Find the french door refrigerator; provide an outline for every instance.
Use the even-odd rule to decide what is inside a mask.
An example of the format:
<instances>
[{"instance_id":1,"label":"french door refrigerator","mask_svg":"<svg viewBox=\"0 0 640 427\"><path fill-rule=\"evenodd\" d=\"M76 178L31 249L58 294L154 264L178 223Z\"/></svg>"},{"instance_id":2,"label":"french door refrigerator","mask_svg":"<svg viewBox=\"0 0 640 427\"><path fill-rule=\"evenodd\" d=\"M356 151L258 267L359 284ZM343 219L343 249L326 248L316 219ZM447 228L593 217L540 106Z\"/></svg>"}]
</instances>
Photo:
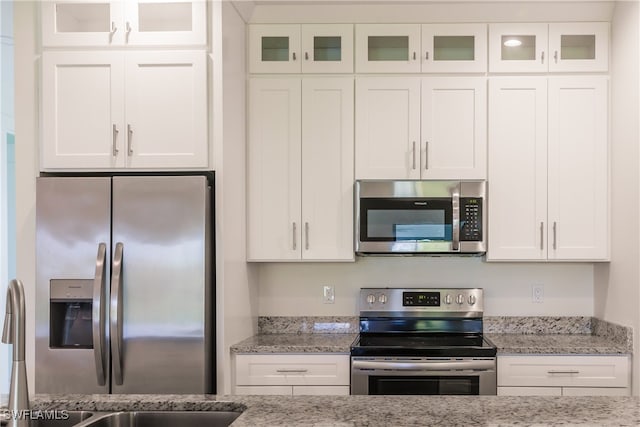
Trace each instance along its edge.
<instances>
[{"instance_id":1,"label":"french door refrigerator","mask_svg":"<svg viewBox=\"0 0 640 427\"><path fill-rule=\"evenodd\" d=\"M51 176L37 178L36 221L36 356L35 393L125 393L198 394L215 392L214 309L212 216L212 174L172 176Z\"/></svg>"}]
</instances>

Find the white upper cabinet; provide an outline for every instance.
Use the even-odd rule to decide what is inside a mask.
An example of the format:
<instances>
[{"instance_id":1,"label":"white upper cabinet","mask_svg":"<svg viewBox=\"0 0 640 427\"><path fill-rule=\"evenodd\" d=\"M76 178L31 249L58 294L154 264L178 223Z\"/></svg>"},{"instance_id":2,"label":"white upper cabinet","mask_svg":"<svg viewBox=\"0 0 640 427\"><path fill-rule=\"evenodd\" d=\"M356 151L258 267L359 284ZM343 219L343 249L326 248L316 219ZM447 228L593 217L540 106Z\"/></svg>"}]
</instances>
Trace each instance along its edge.
<instances>
[{"instance_id":1,"label":"white upper cabinet","mask_svg":"<svg viewBox=\"0 0 640 427\"><path fill-rule=\"evenodd\" d=\"M353 261L353 77L283 77L279 78L252 78L249 85L248 202L248 261L306 261Z\"/></svg>"},{"instance_id":2,"label":"white upper cabinet","mask_svg":"<svg viewBox=\"0 0 640 427\"><path fill-rule=\"evenodd\" d=\"M42 61L42 146L41 169L75 169L79 170L125 168L203 168L208 166L206 68L206 53L197 51L130 51L56 52L43 52Z\"/></svg>"},{"instance_id":3,"label":"white upper cabinet","mask_svg":"<svg viewBox=\"0 0 640 427\"><path fill-rule=\"evenodd\" d=\"M421 71L420 37L421 33L420 24L356 24L355 31L356 35L355 46L356 65L355 69L357 73L394 73L403 72L416 73Z\"/></svg>"},{"instance_id":4,"label":"white upper cabinet","mask_svg":"<svg viewBox=\"0 0 640 427\"><path fill-rule=\"evenodd\" d=\"M427 77L422 79L421 120L421 179L486 179L486 135L487 123L486 104L487 100L486 77Z\"/></svg>"},{"instance_id":5,"label":"white upper cabinet","mask_svg":"<svg viewBox=\"0 0 640 427\"><path fill-rule=\"evenodd\" d=\"M548 25L536 23L502 23L489 25L489 72L546 72L548 68Z\"/></svg>"},{"instance_id":6,"label":"white upper cabinet","mask_svg":"<svg viewBox=\"0 0 640 427\"><path fill-rule=\"evenodd\" d=\"M489 202L488 245L487 260L500 260L605 261L609 256L609 231L607 77L602 76L566 77L503 77L490 79L489 104L489 169L488 178L491 188Z\"/></svg>"},{"instance_id":7,"label":"white upper cabinet","mask_svg":"<svg viewBox=\"0 0 640 427\"><path fill-rule=\"evenodd\" d=\"M266 24L249 25L249 73L351 73L353 69L353 24L284 24L280 25Z\"/></svg>"},{"instance_id":8,"label":"white upper cabinet","mask_svg":"<svg viewBox=\"0 0 640 427\"><path fill-rule=\"evenodd\" d=\"M609 256L608 232L609 228L608 157L608 78L604 76L571 77L549 77L548 190L548 218L550 230L548 258L562 260L606 260Z\"/></svg>"},{"instance_id":9,"label":"white upper cabinet","mask_svg":"<svg viewBox=\"0 0 640 427\"><path fill-rule=\"evenodd\" d=\"M576 72L582 71L589 72L608 71L608 56L609 22L594 22L592 23L573 23L549 24L549 71L556 71L561 72L565 71Z\"/></svg>"},{"instance_id":10,"label":"white upper cabinet","mask_svg":"<svg viewBox=\"0 0 640 427\"><path fill-rule=\"evenodd\" d=\"M420 95L420 77L357 77L356 82L356 114L355 118L356 146L356 179L420 179Z\"/></svg>"},{"instance_id":11,"label":"white upper cabinet","mask_svg":"<svg viewBox=\"0 0 640 427\"><path fill-rule=\"evenodd\" d=\"M486 179L486 79L482 77L358 77L356 83L356 179Z\"/></svg>"},{"instance_id":12,"label":"white upper cabinet","mask_svg":"<svg viewBox=\"0 0 640 427\"><path fill-rule=\"evenodd\" d=\"M489 71L496 72L599 72L608 70L608 62L609 24L605 22L589 22L591 23L515 24L489 24Z\"/></svg>"},{"instance_id":13,"label":"white upper cabinet","mask_svg":"<svg viewBox=\"0 0 640 427\"><path fill-rule=\"evenodd\" d=\"M422 29L422 72L487 72L487 24L423 24Z\"/></svg>"},{"instance_id":14,"label":"white upper cabinet","mask_svg":"<svg viewBox=\"0 0 640 427\"><path fill-rule=\"evenodd\" d=\"M128 1L67 0L63 1L42 1L42 46L47 47L149 45L185 45L202 46L206 45L206 2L202 0L132 0Z\"/></svg>"},{"instance_id":15,"label":"white upper cabinet","mask_svg":"<svg viewBox=\"0 0 640 427\"><path fill-rule=\"evenodd\" d=\"M489 79L489 114L488 179L491 194L488 200L488 260L545 260L547 256L547 148L547 77L501 77Z\"/></svg>"}]
</instances>

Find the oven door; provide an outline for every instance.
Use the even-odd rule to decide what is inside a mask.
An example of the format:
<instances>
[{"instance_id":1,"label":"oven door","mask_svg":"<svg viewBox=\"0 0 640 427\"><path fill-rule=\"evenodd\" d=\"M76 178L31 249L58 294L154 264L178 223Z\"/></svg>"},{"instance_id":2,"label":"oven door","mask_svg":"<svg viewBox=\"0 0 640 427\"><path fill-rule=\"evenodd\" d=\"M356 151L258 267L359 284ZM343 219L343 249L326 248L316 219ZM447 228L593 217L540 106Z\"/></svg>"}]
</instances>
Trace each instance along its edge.
<instances>
[{"instance_id":1,"label":"oven door","mask_svg":"<svg viewBox=\"0 0 640 427\"><path fill-rule=\"evenodd\" d=\"M352 357L351 384L351 395L497 395L496 370L496 358L427 358L423 359L415 358L406 359L396 358L366 358Z\"/></svg>"},{"instance_id":2,"label":"oven door","mask_svg":"<svg viewBox=\"0 0 640 427\"><path fill-rule=\"evenodd\" d=\"M362 253L409 253L432 252L450 252L458 247L458 211L454 212L454 203L452 198L381 198L360 198L358 206L358 217L356 251Z\"/></svg>"}]
</instances>

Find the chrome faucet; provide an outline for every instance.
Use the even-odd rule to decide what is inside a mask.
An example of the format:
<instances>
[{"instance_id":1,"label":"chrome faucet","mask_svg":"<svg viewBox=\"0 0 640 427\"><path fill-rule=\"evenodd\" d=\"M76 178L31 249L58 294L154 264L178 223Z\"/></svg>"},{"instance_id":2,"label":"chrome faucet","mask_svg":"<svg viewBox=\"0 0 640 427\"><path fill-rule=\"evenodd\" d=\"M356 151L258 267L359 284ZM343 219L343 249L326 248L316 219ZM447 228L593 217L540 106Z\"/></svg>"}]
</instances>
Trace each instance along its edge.
<instances>
[{"instance_id":1,"label":"chrome faucet","mask_svg":"<svg viewBox=\"0 0 640 427\"><path fill-rule=\"evenodd\" d=\"M22 282L14 279L9 284L7 295L6 311L2 336L2 343L13 344L13 351L11 381L9 395L9 405L10 417L9 426L14 427L30 426L30 418L27 413L30 409L27 382L25 355L25 329L26 329L24 288Z\"/></svg>"}]
</instances>

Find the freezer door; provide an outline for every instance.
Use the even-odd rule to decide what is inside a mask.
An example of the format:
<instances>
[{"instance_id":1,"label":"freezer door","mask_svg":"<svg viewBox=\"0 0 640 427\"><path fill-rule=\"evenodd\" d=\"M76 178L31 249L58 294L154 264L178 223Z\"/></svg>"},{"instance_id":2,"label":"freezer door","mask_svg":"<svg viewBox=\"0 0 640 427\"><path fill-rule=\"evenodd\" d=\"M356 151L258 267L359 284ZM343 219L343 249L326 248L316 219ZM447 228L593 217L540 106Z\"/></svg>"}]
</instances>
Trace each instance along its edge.
<instances>
[{"instance_id":1,"label":"freezer door","mask_svg":"<svg viewBox=\"0 0 640 427\"><path fill-rule=\"evenodd\" d=\"M211 255L209 251L209 192L207 180L202 176L166 176L144 177L113 177L113 210L112 225L114 252L112 263L111 306L112 393L200 394L210 392L212 355L208 353L211 322L209 301L211 297L210 278Z\"/></svg>"},{"instance_id":2,"label":"freezer door","mask_svg":"<svg viewBox=\"0 0 640 427\"><path fill-rule=\"evenodd\" d=\"M35 393L77 393L84 394L109 392L109 362L107 322L109 273L111 189L110 178L43 177L37 178L36 193L36 272Z\"/></svg>"}]
</instances>

